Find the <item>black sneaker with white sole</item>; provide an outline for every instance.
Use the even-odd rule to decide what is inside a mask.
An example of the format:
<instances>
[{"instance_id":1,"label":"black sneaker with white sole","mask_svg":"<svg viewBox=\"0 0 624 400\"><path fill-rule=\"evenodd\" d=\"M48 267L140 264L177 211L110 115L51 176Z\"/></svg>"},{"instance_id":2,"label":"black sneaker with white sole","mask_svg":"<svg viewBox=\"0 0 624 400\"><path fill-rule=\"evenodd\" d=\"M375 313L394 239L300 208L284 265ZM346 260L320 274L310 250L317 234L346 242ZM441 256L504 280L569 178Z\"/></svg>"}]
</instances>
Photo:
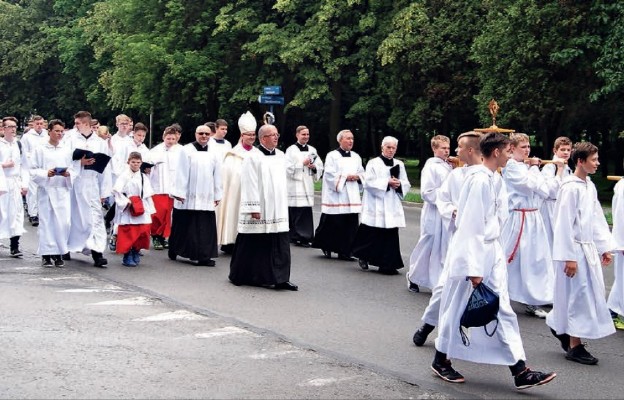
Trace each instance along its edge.
<instances>
[{"instance_id":1,"label":"black sneaker with white sole","mask_svg":"<svg viewBox=\"0 0 624 400\"><path fill-rule=\"evenodd\" d=\"M599 360L588 352L583 344L579 344L573 348L570 348L567 352L565 358L568 360L574 361L586 365L596 365Z\"/></svg>"},{"instance_id":2,"label":"black sneaker with white sole","mask_svg":"<svg viewBox=\"0 0 624 400\"><path fill-rule=\"evenodd\" d=\"M553 372L545 373L537 371L533 371L527 368L522 372L514 377L514 381L515 385L518 390L522 390L541 385L545 384L553 380L557 375Z\"/></svg>"},{"instance_id":3,"label":"black sneaker with white sole","mask_svg":"<svg viewBox=\"0 0 624 400\"><path fill-rule=\"evenodd\" d=\"M570 343L570 337L569 335L564 333L562 334L557 334L556 331L551 328L550 330L553 335L554 336L560 341L561 347L566 353L568 352Z\"/></svg>"},{"instance_id":4,"label":"black sneaker with white sole","mask_svg":"<svg viewBox=\"0 0 624 400\"><path fill-rule=\"evenodd\" d=\"M13 257L17 258L18 257L22 257L23 255L23 254L19 248L14 248L10 250L10 256Z\"/></svg>"},{"instance_id":5,"label":"black sneaker with white sole","mask_svg":"<svg viewBox=\"0 0 624 400\"><path fill-rule=\"evenodd\" d=\"M448 382L455 383L464 383L465 381L464 377L458 372L453 368L450 360L447 360L442 363L432 362L431 368L436 375L440 378Z\"/></svg>"},{"instance_id":6,"label":"black sneaker with white sole","mask_svg":"<svg viewBox=\"0 0 624 400\"><path fill-rule=\"evenodd\" d=\"M46 268L49 268L54 266L54 265L50 256L42 256L42 266Z\"/></svg>"},{"instance_id":7,"label":"black sneaker with white sole","mask_svg":"<svg viewBox=\"0 0 624 400\"><path fill-rule=\"evenodd\" d=\"M413 341L415 345L419 347L424 345L428 336L435 328L436 327L426 323L418 329L413 336Z\"/></svg>"}]
</instances>

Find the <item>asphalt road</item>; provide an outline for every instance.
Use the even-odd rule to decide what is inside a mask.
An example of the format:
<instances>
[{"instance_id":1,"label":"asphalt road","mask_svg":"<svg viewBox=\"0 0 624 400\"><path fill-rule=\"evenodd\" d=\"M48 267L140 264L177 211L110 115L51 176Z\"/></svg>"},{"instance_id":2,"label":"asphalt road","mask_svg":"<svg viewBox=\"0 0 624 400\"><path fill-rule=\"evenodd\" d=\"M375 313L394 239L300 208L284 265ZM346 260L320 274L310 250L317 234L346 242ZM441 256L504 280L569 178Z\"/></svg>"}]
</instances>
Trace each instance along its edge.
<instances>
[{"instance_id":1,"label":"asphalt road","mask_svg":"<svg viewBox=\"0 0 624 400\"><path fill-rule=\"evenodd\" d=\"M522 392L516 392L508 368L457 361L453 364L466 378L466 384L448 384L434 377L429 368L434 352L432 335L424 347L416 348L410 340L429 299L429 293L416 294L408 292L404 275L388 276L358 269L357 263L324 259L320 250L292 247L292 281L300 286L297 293L242 286L236 287L228 282L229 256L218 257L216 267L197 267L181 262L171 262L164 251L147 251L139 268L121 267L121 257L109 254L109 269L95 269L88 258L78 254L65 270L53 272L58 277L80 275L133 292L135 296L159 299L164 305L215 318L223 324L248 330L265 338L275 338L300 352L313 352L331 366L343 365L359 378L321 386L326 392L302 393L296 383L270 396L267 392L234 392L225 381L219 387L223 392L204 391L203 395L186 397L240 397L401 398L408 397L495 398L621 398L621 372L624 368L624 333L620 332L601 340L592 340L587 347L601 362L596 366L584 366L567 361L543 320L524 315L522 307L515 303L529 366L534 369L557 371L558 377L552 384ZM420 207L406 207L407 227L401 231L401 246L406 266L417 239ZM175 362L179 349L166 340L151 343L166 362ZM120 317L115 310L90 317L94 325L113 326ZM32 255L36 248L35 237L31 231L24 239L24 249L30 252L30 260L24 260L36 271L37 260ZM285 363L284 368L301 382L306 374L299 365ZM156 391L140 397L173 397L170 391ZM29 397L20 392L0 392L0 397ZM373 377L366 392L360 370ZM608 289L613 281L613 272L610 266L605 272ZM5 277L5 265L15 269L18 262L8 262L5 258L0 266ZM34 313L45 321L45 314L29 308L22 311L27 315ZM11 301L12 296L1 293L2 302ZM153 330L144 330L145 336L154 337ZM213 374L204 364L204 374ZM196 375L195 371L190 374L188 381ZM307 366L316 365L313 359ZM236 366L248 365L241 361ZM67 316L73 315L70 307ZM141 336L140 328L135 334Z\"/></svg>"}]
</instances>

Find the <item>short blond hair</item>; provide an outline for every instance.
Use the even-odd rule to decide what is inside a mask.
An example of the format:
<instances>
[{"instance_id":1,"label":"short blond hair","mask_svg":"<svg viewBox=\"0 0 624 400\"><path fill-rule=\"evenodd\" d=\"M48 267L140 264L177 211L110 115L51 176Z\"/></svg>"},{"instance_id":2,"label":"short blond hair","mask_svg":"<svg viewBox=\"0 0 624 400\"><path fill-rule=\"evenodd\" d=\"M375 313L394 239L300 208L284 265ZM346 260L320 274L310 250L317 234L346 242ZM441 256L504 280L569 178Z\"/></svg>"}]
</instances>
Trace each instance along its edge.
<instances>
[{"instance_id":1,"label":"short blond hair","mask_svg":"<svg viewBox=\"0 0 624 400\"><path fill-rule=\"evenodd\" d=\"M524 142L530 142L530 139L528 135L524 133L515 132L510 134L510 142L512 146L517 146L519 143Z\"/></svg>"},{"instance_id":2,"label":"short blond hair","mask_svg":"<svg viewBox=\"0 0 624 400\"><path fill-rule=\"evenodd\" d=\"M431 140L431 145L432 149L435 149L439 147L441 143L446 143L450 144L450 138L446 136L442 135L435 135Z\"/></svg>"}]
</instances>

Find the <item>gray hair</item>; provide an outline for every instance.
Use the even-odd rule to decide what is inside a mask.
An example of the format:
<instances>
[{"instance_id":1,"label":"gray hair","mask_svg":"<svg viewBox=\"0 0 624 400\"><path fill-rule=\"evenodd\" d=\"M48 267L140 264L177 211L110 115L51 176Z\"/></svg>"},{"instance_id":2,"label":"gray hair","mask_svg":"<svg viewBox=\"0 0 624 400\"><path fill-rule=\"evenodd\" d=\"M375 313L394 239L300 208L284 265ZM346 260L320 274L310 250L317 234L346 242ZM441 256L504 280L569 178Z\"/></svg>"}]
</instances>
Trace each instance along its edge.
<instances>
[{"instance_id":1,"label":"gray hair","mask_svg":"<svg viewBox=\"0 0 624 400\"><path fill-rule=\"evenodd\" d=\"M339 143L345 133L353 133L348 129L343 129L345 130L341 130L337 135L337 140Z\"/></svg>"},{"instance_id":2,"label":"gray hair","mask_svg":"<svg viewBox=\"0 0 624 400\"><path fill-rule=\"evenodd\" d=\"M261 126L260 127L258 131L258 138L259 140L263 138L265 135L270 134L270 130L274 128L277 134L277 129L274 125L266 124L265 124Z\"/></svg>"},{"instance_id":3,"label":"gray hair","mask_svg":"<svg viewBox=\"0 0 624 400\"><path fill-rule=\"evenodd\" d=\"M387 136L383 138L381 145L383 146L387 144L387 143L391 143L397 146L398 146L398 139L392 136Z\"/></svg>"}]
</instances>

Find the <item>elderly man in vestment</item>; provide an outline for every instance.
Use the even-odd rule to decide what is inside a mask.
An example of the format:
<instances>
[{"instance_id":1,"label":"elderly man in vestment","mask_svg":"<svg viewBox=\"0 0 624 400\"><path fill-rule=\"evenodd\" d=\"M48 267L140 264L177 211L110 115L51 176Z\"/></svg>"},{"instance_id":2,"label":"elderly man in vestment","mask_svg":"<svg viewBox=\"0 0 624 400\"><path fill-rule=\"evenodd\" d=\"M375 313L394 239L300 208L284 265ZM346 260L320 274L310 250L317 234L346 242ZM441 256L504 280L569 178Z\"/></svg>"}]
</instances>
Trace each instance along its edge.
<instances>
[{"instance_id":1,"label":"elderly man in vestment","mask_svg":"<svg viewBox=\"0 0 624 400\"><path fill-rule=\"evenodd\" d=\"M323 176L321 214L319 225L316 230L312 247L321 249L326 258L331 258L331 252L338 253L338 259L349 261L355 261L351 256L352 246L359 226L359 215L362 210L362 203L360 195L365 171L362 165L361 157L353 151L354 137L352 132L348 130L343 130L338 133L337 138L339 148L327 154Z\"/></svg>"},{"instance_id":2,"label":"elderly man in vestment","mask_svg":"<svg viewBox=\"0 0 624 400\"><path fill-rule=\"evenodd\" d=\"M553 245L553 257L555 268L555 285L553 307L546 317L546 323L561 342L561 346L566 352L566 359L586 365L594 365L598 363L598 359L588 352L581 338L592 339L600 339L616 332L605 297L605 286L601 264L606 267L612 260L611 251L616 249L617 245L610 232L601 206L598 200L596 188L589 175L596 173L599 165L597 146L587 142L575 143L570 161L576 166L574 174L563 179L557 200L555 210Z\"/></svg>"},{"instance_id":3,"label":"elderly man in vestment","mask_svg":"<svg viewBox=\"0 0 624 400\"><path fill-rule=\"evenodd\" d=\"M223 252L227 254L232 254L238 231L238 227L241 193L241 177L243 160L251 155L259 152L259 150L253 146L256 138L256 132L257 122L254 116L248 111L241 115L238 121L238 124L241 134L239 142L233 149L225 154L222 167L223 191L223 199L219 206L219 211L217 215L217 234L220 247Z\"/></svg>"},{"instance_id":4,"label":"elderly man in vestment","mask_svg":"<svg viewBox=\"0 0 624 400\"><path fill-rule=\"evenodd\" d=\"M405 227L405 218L401 200L410 188L403 162L394 158L398 144L398 139L388 136L383 138L381 146L381 155L367 162L364 188L363 201L362 221L358 229L353 248L353 255L358 258L360 267L365 270L369 269L369 264L377 266L379 273L390 275L398 274L397 270L404 267L401 255L399 237L399 227Z\"/></svg>"},{"instance_id":5,"label":"elderly man in vestment","mask_svg":"<svg viewBox=\"0 0 624 400\"><path fill-rule=\"evenodd\" d=\"M260 143L259 152L244 159L242 168L245 173L245 179L242 183L238 233L230 265L229 279L235 285L254 285L296 291L299 287L289 282L291 264L288 217L286 169L286 158L283 152L276 148L279 136L276 126L266 124L260 128L258 134Z\"/></svg>"},{"instance_id":6,"label":"elderly man in vestment","mask_svg":"<svg viewBox=\"0 0 624 400\"><path fill-rule=\"evenodd\" d=\"M314 232L312 208L314 204L314 182L321 178L323 171L323 164L316 149L308 143L310 135L308 127L300 126L296 128L297 142L286 149L286 155L288 162L287 172L288 184L288 195L290 238L292 244L309 248L314 237Z\"/></svg>"},{"instance_id":7,"label":"elderly man in vestment","mask_svg":"<svg viewBox=\"0 0 624 400\"><path fill-rule=\"evenodd\" d=\"M556 373L544 373L530 370L525 363L525 355L516 315L511 307L507 287L506 262L499 239L502 224L508 215L506 192L500 175L496 173L497 169L504 166L509 158L509 138L499 133L487 133L480 142L483 164L468 173L459 197L455 233L450 244L451 249L446 260L447 280L442 292L439 321L439 335L435 342L436 353L431 368L436 375L447 382L459 383L464 382L464 377L452 367L449 357L475 362L509 366L517 389L525 389L547 383L556 377ZM464 344L460 322L473 288L481 283L485 284L499 296L498 322L492 336L487 335L485 327L468 328L469 345Z\"/></svg>"},{"instance_id":8,"label":"elderly man in vestment","mask_svg":"<svg viewBox=\"0 0 624 400\"><path fill-rule=\"evenodd\" d=\"M210 128L204 125L199 125L195 132L196 141L188 144L179 152L175 187L172 194L175 200L173 209L171 234L169 242L168 257L173 261L178 256L190 259L192 263L201 266L216 266L213 258L218 257L215 208L222 199L221 163L216 152L210 150L208 146L208 140L210 133Z\"/></svg>"},{"instance_id":9,"label":"elderly man in vestment","mask_svg":"<svg viewBox=\"0 0 624 400\"><path fill-rule=\"evenodd\" d=\"M63 122L55 119L49 122L49 142L34 149L30 162L30 172L32 181L38 186L38 206L40 223L38 229L39 244L37 252L42 256L42 266L47 267L64 267L62 256L68 252L67 242L69 237L71 216L71 204L70 193L72 185L72 154L68 146L60 143L65 126Z\"/></svg>"},{"instance_id":10,"label":"elderly man in vestment","mask_svg":"<svg viewBox=\"0 0 624 400\"><path fill-rule=\"evenodd\" d=\"M76 174L71 193L71 225L68 243L68 253L64 255L65 259L69 259L69 252L81 252L92 255L95 267L106 267L108 260L102 256L106 245L106 232L102 210L102 204L112 193L111 167L109 162L101 172L97 172L96 157L89 158L85 155L73 161L73 169ZM108 144L91 130L91 114L86 111L79 111L74 117L76 131L64 138L64 142L74 154L75 150L85 150L94 154L98 153L106 155L108 151Z\"/></svg>"}]
</instances>

